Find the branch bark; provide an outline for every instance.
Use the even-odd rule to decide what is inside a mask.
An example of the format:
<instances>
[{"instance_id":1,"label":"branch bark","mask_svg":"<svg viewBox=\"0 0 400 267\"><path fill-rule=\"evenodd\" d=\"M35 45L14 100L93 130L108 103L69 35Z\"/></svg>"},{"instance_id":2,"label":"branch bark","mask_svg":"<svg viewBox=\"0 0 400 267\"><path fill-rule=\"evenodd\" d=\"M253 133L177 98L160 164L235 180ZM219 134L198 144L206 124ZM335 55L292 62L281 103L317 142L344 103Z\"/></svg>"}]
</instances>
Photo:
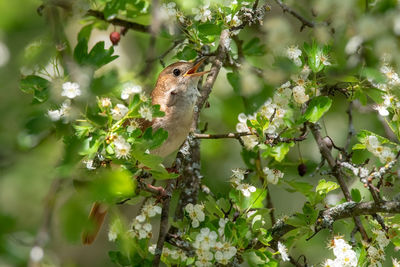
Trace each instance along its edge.
<instances>
[{"instance_id":1,"label":"branch bark","mask_svg":"<svg viewBox=\"0 0 400 267\"><path fill-rule=\"evenodd\" d=\"M333 157L329 148L328 148L321 135L319 127L317 124L311 124L310 122L309 127L312 133L320 151L322 157L326 160L339 184L342 191L347 201L352 201L352 197L344 179L344 176L340 169L340 165L337 165L336 161ZM355 215L353 218L363 239L368 242L369 238L363 226L360 218Z\"/></svg>"},{"instance_id":2,"label":"branch bark","mask_svg":"<svg viewBox=\"0 0 400 267\"><path fill-rule=\"evenodd\" d=\"M373 201L365 202L359 202L349 201L327 209L320 212L316 225L322 229L326 228L330 229L335 221L343 219L350 218L356 216L369 215L373 215L377 213L398 214L400 213L400 201L383 201L378 204ZM296 228L296 227L287 224L282 220L278 220L277 222L271 229L272 236L275 241L279 240L280 238L290 231Z\"/></svg>"}]
</instances>

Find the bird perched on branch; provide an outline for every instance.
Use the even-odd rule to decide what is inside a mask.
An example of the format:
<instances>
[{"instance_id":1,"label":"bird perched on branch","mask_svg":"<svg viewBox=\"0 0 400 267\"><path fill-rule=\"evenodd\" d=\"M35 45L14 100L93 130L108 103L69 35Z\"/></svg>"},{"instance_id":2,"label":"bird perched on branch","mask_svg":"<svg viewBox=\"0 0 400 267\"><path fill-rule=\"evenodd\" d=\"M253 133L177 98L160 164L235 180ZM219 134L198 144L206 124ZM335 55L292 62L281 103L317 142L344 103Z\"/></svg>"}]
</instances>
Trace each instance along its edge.
<instances>
[{"instance_id":1,"label":"bird perched on branch","mask_svg":"<svg viewBox=\"0 0 400 267\"><path fill-rule=\"evenodd\" d=\"M151 94L153 105L160 105L160 110L164 112L166 116L154 118L151 122L147 121L141 124L142 131L150 126L155 130L162 128L168 132L168 138L161 146L151 151L152 154L165 157L177 150L183 143L190 131L193 119L195 105L199 94L197 87L198 83L200 77L210 71L197 72L199 68L205 60L205 57L195 62L176 62L166 67L159 75L156 85ZM107 206L97 202L93 204L89 217L94 226L90 231L84 231L82 238L83 244L91 244L95 239L105 218L107 211Z\"/></svg>"}]
</instances>

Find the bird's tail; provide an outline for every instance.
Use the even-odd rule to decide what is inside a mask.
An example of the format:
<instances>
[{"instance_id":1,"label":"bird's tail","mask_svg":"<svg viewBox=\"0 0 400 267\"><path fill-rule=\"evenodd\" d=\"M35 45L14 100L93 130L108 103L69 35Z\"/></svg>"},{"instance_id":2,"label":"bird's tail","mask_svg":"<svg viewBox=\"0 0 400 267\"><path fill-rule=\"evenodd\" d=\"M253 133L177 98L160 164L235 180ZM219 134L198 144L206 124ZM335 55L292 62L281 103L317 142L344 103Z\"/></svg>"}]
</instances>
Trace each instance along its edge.
<instances>
[{"instance_id":1,"label":"bird's tail","mask_svg":"<svg viewBox=\"0 0 400 267\"><path fill-rule=\"evenodd\" d=\"M104 220L105 216L107 213L107 206L103 204L96 202L92 205L92 207L89 216L89 220L91 225L90 229L85 229L82 235L82 243L85 245L89 245L93 243L101 227Z\"/></svg>"}]
</instances>

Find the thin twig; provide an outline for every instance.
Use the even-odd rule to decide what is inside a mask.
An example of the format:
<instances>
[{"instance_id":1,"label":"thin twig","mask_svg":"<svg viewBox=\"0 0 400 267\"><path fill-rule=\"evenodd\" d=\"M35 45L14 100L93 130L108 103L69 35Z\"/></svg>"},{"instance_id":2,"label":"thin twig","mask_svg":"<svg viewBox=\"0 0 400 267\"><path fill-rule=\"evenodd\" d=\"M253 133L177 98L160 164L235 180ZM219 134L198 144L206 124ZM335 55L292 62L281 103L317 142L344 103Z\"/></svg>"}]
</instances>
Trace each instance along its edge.
<instances>
[{"instance_id":1,"label":"thin twig","mask_svg":"<svg viewBox=\"0 0 400 267\"><path fill-rule=\"evenodd\" d=\"M348 116L348 132L345 147L344 145L344 149L347 153L349 147L351 143L351 140L354 135L355 131L353 123L353 118L352 114L353 102L350 102L348 108L346 112L347 112Z\"/></svg>"},{"instance_id":2,"label":"thin twig","mask_svg":"<svg viewBox=\"0 0 400 267\"><path fill-rule=\"evenodd\" d=\"M283 3L281 0L275 0L276 3L280 6L283 11L283 12L287 12L289 13L296 18L302 23L300 30L301 32L305 27L309 27L311 28L315 27L315 23L306 19L296 11L291 8Z\"/></svg>"},{"instance_id":3,"label":"thin twig","mask_svg":"<svg viewBox=\"0 0 400 267\"><path fill-rule=\"evenodd\" d=\"M344 176L340 169L340 165L337 164L331 153L331 150L327 146L322 137L320 133L320 129L318 125L309 123L309 127L312 133L320 151L321 155L328 163L331 169L333 174L337 180L342 191L347 201L352 201L352 197L344 179ZM354 220L363 239L368 242L369 238L363 226L360 218L354 215Z\"/></svg>"},{"instance_id":4,"label":"thin twig","mask_svg":"<svg viewBox=\"0 0 400 267\"><path fill-rule=\"evenodd\" d=\"M150 32L150 26L137 23L117 18L115 18L108 20L104 17L104 13L101 11L94 10L90 9L86 14L88 16L92 16L97 18L98 19L108 22L113 25L117 26L121 26L135 31L146 33Z\"/></svg>"}]
</instances>

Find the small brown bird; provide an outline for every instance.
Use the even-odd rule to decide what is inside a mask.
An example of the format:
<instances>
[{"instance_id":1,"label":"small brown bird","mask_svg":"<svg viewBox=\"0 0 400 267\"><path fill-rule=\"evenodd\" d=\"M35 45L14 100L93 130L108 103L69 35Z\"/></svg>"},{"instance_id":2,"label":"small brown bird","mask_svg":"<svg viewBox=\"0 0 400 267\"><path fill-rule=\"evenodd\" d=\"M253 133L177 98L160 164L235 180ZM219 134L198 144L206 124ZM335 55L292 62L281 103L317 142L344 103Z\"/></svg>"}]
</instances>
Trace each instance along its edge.
<instances>
[{"instance_id":1,"label":"small brown bird","mask_svg":"<svg viewBox=\"0 0 400 267\"><path fill-rule=\"evenodd\" d=\"M151 122L147 121L141 125L142 130L151 126L154 130L162 128L168 132L168 138L161 146L149 152L162 157L166 157L178 149L183 143L190 131L193 119L195 105L199 94L197 86L200 77L210 71L196 72L205 60L205 57L195 62L177 62L168 66L160 73L155 87L151 94L153 105L160 104L160 110L164 112L166 116L154 118ZM91 244L95 239L105 218L107 211L107 206L97 202L93 204L89 217L94 226L90 231L85 231L82 236L82 240L83 244Z\"/></svg>"}]
</instances>

